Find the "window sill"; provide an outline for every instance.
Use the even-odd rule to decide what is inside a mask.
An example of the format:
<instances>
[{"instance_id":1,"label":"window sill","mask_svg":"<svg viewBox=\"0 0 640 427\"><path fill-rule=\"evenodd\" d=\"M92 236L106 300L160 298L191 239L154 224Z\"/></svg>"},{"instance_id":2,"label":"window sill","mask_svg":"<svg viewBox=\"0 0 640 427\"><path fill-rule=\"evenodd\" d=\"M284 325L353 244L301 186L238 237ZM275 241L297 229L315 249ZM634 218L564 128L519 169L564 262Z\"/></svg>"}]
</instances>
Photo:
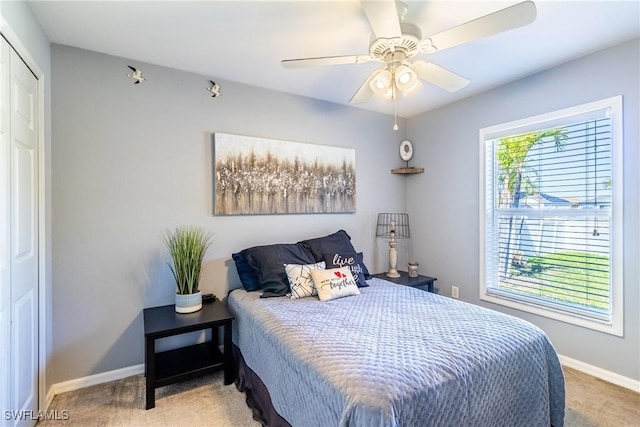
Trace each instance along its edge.
<instances>
[{"instance_id":1,"label":"window sill","mask_svg":"<svg viewBox=\"0 0 640 427\"><path fill-rule=\"evenodd\" d=\"M623 337L623 324L622 319L613 319L613 322L608 322L602 321L564 312L547 307L531 304L506 297L488 294L483 290L480 291L480 300L508 307L540 316L552 319L616 336Z\"/></svg>"}]
</instances>

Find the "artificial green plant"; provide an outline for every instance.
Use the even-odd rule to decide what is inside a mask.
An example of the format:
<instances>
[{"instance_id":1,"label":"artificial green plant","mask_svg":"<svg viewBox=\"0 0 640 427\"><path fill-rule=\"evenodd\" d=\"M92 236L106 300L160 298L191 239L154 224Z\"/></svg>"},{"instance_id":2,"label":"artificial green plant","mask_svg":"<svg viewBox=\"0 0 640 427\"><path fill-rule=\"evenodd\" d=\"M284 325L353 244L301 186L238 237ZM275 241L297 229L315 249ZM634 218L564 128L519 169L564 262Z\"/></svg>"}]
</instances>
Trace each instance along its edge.
<instances>
[{"instance_id":1,"label":"artificial green plant","mask_svg":"<svg viewBox=\"0 0 640 427\"><path fill-rule=\"evenodd\" d=\"M177 294L191 294L199 292L199 280L204 256L211 242L212 234L198 227L193 227L183 226L175 229L175 231L167 231L162 237L164 243L169 250L172 259L172 263L168 263L176 282Z\"/></svg>"}]
</instances>

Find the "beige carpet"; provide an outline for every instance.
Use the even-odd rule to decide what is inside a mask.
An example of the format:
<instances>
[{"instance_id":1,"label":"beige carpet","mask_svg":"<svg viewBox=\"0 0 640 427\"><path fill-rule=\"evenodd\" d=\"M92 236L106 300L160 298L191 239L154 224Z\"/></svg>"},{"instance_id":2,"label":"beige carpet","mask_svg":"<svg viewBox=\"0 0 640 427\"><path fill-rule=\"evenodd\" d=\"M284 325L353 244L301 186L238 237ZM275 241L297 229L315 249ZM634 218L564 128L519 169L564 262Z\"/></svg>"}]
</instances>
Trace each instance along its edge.
<instances>
[{"instance_id":1,"label":"beige carpet","mask_svg":"<svg viewBox=\"0 0 640 427\"><path fill-rule=\"evenodd\" d=\"M566 399L565 426L570 427L640 427L640 394L598 379L575 370L565 367Z\"/></svg>"},{"instance_id":2,"label":"beige carpet","mask_svg":"<svg viewBox=\"0 0 640 427\"><path fill-rule=\"evenodd\" d=\"M204 426L227 427L260 426L252 418L251 410L245 404L245 395L237 391L234 385L224 386L221 372L198 379L156 389L156 407L148 411L144 409L144 377L139 375L58 395L54 399L49 410L68 411L69 420L52 420L38 422L37 427L87 426L175 427L184 426L193 427ZM619 387L570 369L565 368L566 384L566 427L640 427L640 394Z\"/></svg>"},{"instance_id":3,"label":"beige carpet","mask_svg":"<svg viewBox=\"0 0 640 427\"><path fill-rule=\"evenodd\" d=\"M158 427L162 426L173 427L187 427L210 426L220 427L261 426L252 417L252 412L245 403L245 395L237 391L235 385L224 386L222 372L156 389L156 407L145 411L145 379L142 374L115 381L57 395L48 410L68 411L68 420L51 420L38 422L37 427L52 427L75 426L90 427L107 426Z\"/></svg>"}]
</instances>

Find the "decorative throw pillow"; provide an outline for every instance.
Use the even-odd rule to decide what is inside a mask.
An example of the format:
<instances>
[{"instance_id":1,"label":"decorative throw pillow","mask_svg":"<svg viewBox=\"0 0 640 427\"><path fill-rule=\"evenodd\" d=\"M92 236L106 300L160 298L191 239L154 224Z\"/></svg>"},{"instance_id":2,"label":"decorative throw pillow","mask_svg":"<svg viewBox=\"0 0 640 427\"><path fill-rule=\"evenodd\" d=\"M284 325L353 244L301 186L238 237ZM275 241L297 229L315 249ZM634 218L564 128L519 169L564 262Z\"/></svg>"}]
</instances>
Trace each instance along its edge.
<instances>
[{"instance_id":1,"label":"decorative throw pillow","mask_svg":"<svg viewBox=\"0 0 640 427\"><path fill-rule=\"evenodd\" d=\"M248 263L257 275L262 291L261 297L268 297L283 296L290 292L288 280L284 267L285 264L312 264L316 262L310 251L303 244L272 244L274 245L258 246L246 249L241 252L245 257Z\"/></svg>"},{"instance_id":2,"label":"decorative throw pillow","mask_svg":"<svg viewBox=\"0 0 640 427\"><path fill-rule=\"evenodd\" d=\"M311 270L311 275L321 301L326 301L338 298L354 295L359 295L360 293L349 267L343 267L341 268L318 270Z\"/></svg>"},{"instance_id":3,"label":"decorative throw pillow","mask_svg":"<svg viewBox=\"0 0 640 427\"><path fill-rule=\"evenodd\" d=\"M326 264L326 268L336 268L348 266L353 276L358 287L369 287L366 282L364 273L365 269L363 261L363 252L357 253L352 252L350 253L324 253L324 259Z\"/></svg>"},{"instance_id":4,"label":"decorative throw pillow","mask_svg":"<svg viewBox=\"0 0 640 427\"><path fill-rule=\"evenodd\" d=\"M233 253L232 255L236 268L239 277L243 287L248 292L260 290L261 289L259 279L254 271L248 263L246 259L242 253L238 252L239 253Z\"/></svg>"},{"instance_id":5,"label":"decorative throw pillow","mask_svg":"<svg viewBox=\"0 0 640 427\"><path fill-rule=\"evenodd\" d=\"M309 239L299 242L305 245L313 255L316 261L319 262L324 260L323 253L343 253L356 252L356 251L351 242L350 236L343 230L340 230L330 235L311 239Z\"/></svg>"},{"instance_id":6,"label":"decorative throw pillow","mask_svg":"<svg viewBox=\"0 0 640 427\"><path fill-rule=\"evenodd\" d=\"M285 264L284 266L288 278L291 291L291 298L295 299L318 295L314 283L311 274L311 270L321 270L325 269L325 262L321 262L314 264L301 265L299 264Z\"/></svg>"}]
</instances>

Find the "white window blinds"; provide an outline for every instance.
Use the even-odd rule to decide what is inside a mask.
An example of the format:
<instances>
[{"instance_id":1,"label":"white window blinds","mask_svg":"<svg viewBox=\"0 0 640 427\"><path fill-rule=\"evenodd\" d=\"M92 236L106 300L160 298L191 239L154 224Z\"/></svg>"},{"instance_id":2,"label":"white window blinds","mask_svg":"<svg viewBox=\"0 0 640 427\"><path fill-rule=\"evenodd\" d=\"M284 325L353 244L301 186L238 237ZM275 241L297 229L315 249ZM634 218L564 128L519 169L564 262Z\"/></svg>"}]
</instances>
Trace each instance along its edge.
<instances>
[{"instance_id":1,"label":"white window blinds","mask_svg":"<svg viewBox=\"0 0 640 427\"><path fill-rule=\"evenodd\" d=\"M484 186L481 203L485 219L482 246L484 295L611 325L614 311L614 244L613 222L615 186L622 184L614 178L614 135L613 108L607 104L598 108L547 116L545 121L536 121L482 133Z\"/></svg>"}]
</instances>

